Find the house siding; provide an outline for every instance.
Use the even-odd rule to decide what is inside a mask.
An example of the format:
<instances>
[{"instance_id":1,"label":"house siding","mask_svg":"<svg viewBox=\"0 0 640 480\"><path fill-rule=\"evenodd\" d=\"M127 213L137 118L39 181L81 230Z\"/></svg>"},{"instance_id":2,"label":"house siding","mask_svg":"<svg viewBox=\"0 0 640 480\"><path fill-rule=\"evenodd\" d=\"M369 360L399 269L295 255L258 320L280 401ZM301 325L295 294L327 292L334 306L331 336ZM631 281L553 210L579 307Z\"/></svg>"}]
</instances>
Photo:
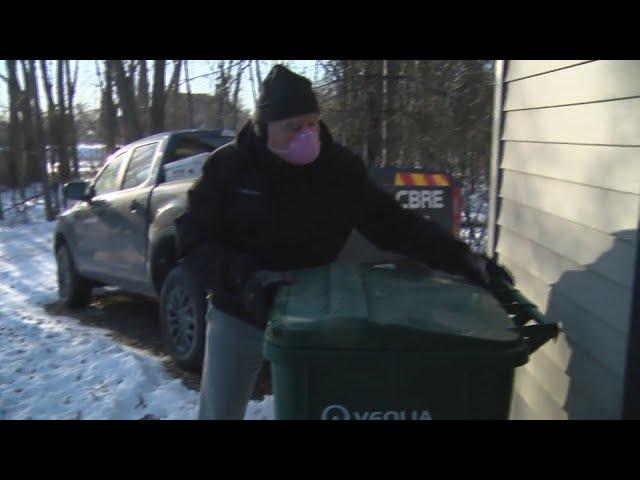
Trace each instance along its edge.
<instances>
[{"instance_id":1,"label":"house siding","mask_svg":"<svg viewBox=\"0 0 640 480\"><path fill-rule=\"evenodd\" d=\"M500 181L493 207L493 247L500 261L513 272L518 288L546 314L549 321L559 323L563 331L557 341L548 343L532 355L528 364L516 370L511 415L513 419L621 419L624 390L624 379L635 267L638 219L640 215L640 61L531 61L505 61L499 112L503 120L494 124L499 129L496 155Z\"/></svg>"}]
</instances>

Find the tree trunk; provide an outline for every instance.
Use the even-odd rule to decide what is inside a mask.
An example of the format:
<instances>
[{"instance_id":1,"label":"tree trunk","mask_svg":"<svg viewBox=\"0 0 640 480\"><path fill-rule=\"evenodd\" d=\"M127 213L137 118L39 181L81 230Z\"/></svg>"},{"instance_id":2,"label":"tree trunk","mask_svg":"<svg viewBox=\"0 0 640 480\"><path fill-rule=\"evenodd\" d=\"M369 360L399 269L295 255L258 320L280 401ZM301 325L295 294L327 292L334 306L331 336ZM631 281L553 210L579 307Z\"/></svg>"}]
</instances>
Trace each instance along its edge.
<instances>
[{"instance_id":1,"label":"tree trunk","mask_svg":"<svg viewBox=\"0 0 640 480\"><path fill-rule=\"evenodd\" d=\"M38 181L39 177L38 156L36 148L36 144L32 103L32 97L29 86L30 79L26 61L21 60L22 71L25 88L20 93L20 110L22 113L22 131L25 151L23 157L25 160L24 178L28 186Z\"/></svg>"},{"instance_id":2,"label":"tree trunk","mask_svg":"<svg viewBox=\"0 0 640 480\"><path fill-rule=\"evenodd\" d=\"M349 60L341 60L339 62L341 67L340 70L341 78L338 85L338 90L339 102L341 113L341 120L339 124L339 127L341 135L341 142L347 146L349 143L349 123L348 119L350 106L349 101L350 94L349 89L350 84L349 79Z\"/></svg>"},{"instance_id":3,"label":"tree trunk","mask_svg":"<svg viewBox=\"0 0 640 480\"><path fill-rule=\"evenodd\" d=\"M240 61L238 67L236 76L235 83L233 98L233 108L232 128L235 132L237 127L238 109L238 100L241 81L242 76L245 68L247 68Z\"/></svg>"},{"instance_id":4,"label":"tree trunk","mask_svg":"<svg viewBox=\"0 0 640 480\"><path fill-rule=\"evenodd\" d=\"M148 74L146 60L139 60L139 75L137 97L137 102L140 114L141 122L141 127L143 131L143 134L148 134L150 125L149 116L149 91Z\"/></svg>"},{"instance_id":5,"label":"tree trunk","mask_svg":"<svg viewBox=\"0 0 640 480\"><path fill-rule=\"evenodd\" d=\"M103 115L102 114L103 127L105 134L105 142L108 155L112 153L116 150L117 124L117 110L113 100L113 82L114 84L112 67L108 59L105 63L105 81L101 106Z\"/></svg>"},{"instance_id":6,"label":"tree trunk","mask_svg":"<svg viewBox=\"0 0 640 480\"><path fill-rule=\"evenodd\" d=\"M152 101L150 113L151 121L151 133L158 133L164 131L165 97L165 60L154 60L154 79L152 97Z\"/></svg>"},{"instance_id":7,"label":"tree trunk","mask_svg":"<svg viewBox=\"0 0 640 480\"><path fill-rule=\"evenodd\" d=\"M191 95L190 81L188 67L188 60L185 60L184 66L185 70L185 78L187 93L188 120L188 124L190 129L194 129L194 110L192 94Z\"/></svg>"},{"instance_id":8,"label":"tree trunk","mask_svg":"<svg viewBox=\"0 0 640 480\"><path fill-rule=\"evenodd\" d=\"M368 165L375 165L379 157L381 129L381 105L382 75L381 62L376 60L367 60L365 63L365 71L366 93L365 99L366 125L365 131L366 153L366 161Z\"/></svg>"},{"instance_id":9,"label":"tree trunk","mask_svg":"<svg viewBox=\"0 0 640 480\"><path fill-rule=\"evenodd\" d=\"M58 115L58 142L60 146L60 179L63 184L67 182L70 178L68 140L68 127L65 97L64 72L64 64L65 60L58 60L57 65L57 73Z\"/></svg>"},{"instance_id":10,"label":"tree trunk","mask_svg":"<svg viewBox=\"0 0 640 480\"><path fill-rule=\"evenodd\" d=\"M79 178L79 163L77 145L77 137L73 102L77 83L79 61L76 61L73 80L71 79L70 70L70 62L68 59L65 64L66 68L67 91L68 95L68 105L67 109L68 113L67 120L67 124L69 136L69 142L71 146L71 153L75 178Z\"/></svg>"},{"instance_id":11,"label":"tree trunk","mask_svg":"<svg viewBox=\"0 0 640 480\"><path fill-rule=\"evenodd\" d=\"M122 115L124 130L124 139L126 143L132 142L142 137L142 134L138 117L133 86L133 79L128 76L125 71L124 65L122 60L108 60L111 64L113 71L117 92L118 92L119 104Z\"/></svg>"},{"instance_id":12,"label":"tree trunk","mask_svg":"<svg viewBox=\"0 0 640 480\"><path fill-rule=\"evenodd\" d=\"M52 183L54 210L56 212L60 212L59 194L58 196L59 184L59 171L56 167L56 162L59 163L60 153L60 149L58 143L56 106L52 92L52 84L48 75L47 60L41 60L40 63L44 85L48 103L48 111L47 115L48 129L49 157L50 169L52 176Z\"/></svg>"},{"instance_id":13,"label":"tree trunk","mask_svg":"<svg viewBox=\"0 0 640 480\"><path fill-rule=\"evenodd\" d=\"M354 76L355 64L356 61L352 60L346 60L345 63L346 105L346 122L345 129L347 137L347 144L352 148L358 143L356 137L354 140L354 120L353 116L356 104L354 100L355 94Z\"/></svg>"},{"instance_id":14,"label":"tree trunk","mask_svg":"<svg viewBox=\"0 0 640 480\"><path fill-rule=\"evenodd\" d=\"M218 105L217 118L217 128L224 129L224 105L227 95L227 82L225 72L225 62L221 60L218 64L219 72L219 76L218 87L216 93Z\"/></svg>"},{"instance_id":15,"label":"tree trunk","mask_svg":"<svg viewBox=\"0 0 640 480\"><path fill-rule=\"evenodd\" d=\"M183 110L180 104L178 92L182 66L182 60L174 60L174 68L167 88L166 97L166 112L167 124L169 129L177 128L181 128L183 123L180 118L180 114Z\"/></svg>"},{"instance_id":16,"label":"tree trunk","mask_svg":"<svg viewBox=\"0 0 640 480\"><path fill-rule=\"evenodd\" d=\"M248 65L249 71L252 94L254 105L254 109L258 108L257 107L257 97L256 90L260 91L259 90L260 86L259 85L257 90L256 87L254 77L252 64L253 62L254 61L250 60Z\"/></svg>"},{"instance_id":17,"label":"tree trunk","mask_svg":"<svg viewBox=\"0 0 640 480\"><path fill-rule=\"evenodd\" d=\"M174 67L173 71L167 90L170 93L177 93L179 90L179 82L181 74L182 60L174 60Z\"/></svg>"},{"instance_id":18,"label":"tree trunk","mask_svg":"<svg viewBox=\"0 0 640 480\"><path fill-rule=\"evenodd\" d=\"M383 73L384 77L383 84L384 112L383 119L383 166L390 166L396 163L398 159L399 146L398 131L396 118L397 84L397 78L399 71L399 61L395 60L383 60Z\"/></svg>"},{"instance_id":19,"label":"tree trunk","mask_svg":"<svg viewBox=\"0 0 640 480\"><path fill-rule=\"evenodd\" d=\"M128 71L128 76L131 80L133 85L135 77L137 69L137 64L138 63L131 59L127 65Z\"/></svg>"},{"instance_id":20,"label":"tree trunk","mask_svg":"<svg viewBox=\"0 0 640 480\"><path fill-rule=\"evenodd\" d=\"M16 73L16 60L6 60L6 64L8 77L9 108L10 115L8 129L9 150L8 155L9 186L11 189L22 188L20 176L20 159L22 140L19 115L20 93L20 89Z\"/></svg>"},{"instance_id":21,"label":"tree trunk","mask_svg":"<svg viewBox=\"0 0 640 480\"><path fill-rule=\"evenodd\" d=\"M37 150L39 165L40 179L45 202L45 213L47 221L53 221L57 213L52 207L51 194L47 168L46 147L45 135L41 110L40 106L38 85L36 71L36 65L34 60L29 60L29 82L28 80L29 96L33 99Z\"/></svg>"},{"instance_id":22,"label":"tree trunk","mask_svg":"<svg viewBox=\"0 0 640 480\"><path fill-rule=\"evenodd\" d=\"M257 80L258 82L258 83L259 88L262 84L262 79L259 60L256 60L255 63Z\"/></svg>"}]
</instances>

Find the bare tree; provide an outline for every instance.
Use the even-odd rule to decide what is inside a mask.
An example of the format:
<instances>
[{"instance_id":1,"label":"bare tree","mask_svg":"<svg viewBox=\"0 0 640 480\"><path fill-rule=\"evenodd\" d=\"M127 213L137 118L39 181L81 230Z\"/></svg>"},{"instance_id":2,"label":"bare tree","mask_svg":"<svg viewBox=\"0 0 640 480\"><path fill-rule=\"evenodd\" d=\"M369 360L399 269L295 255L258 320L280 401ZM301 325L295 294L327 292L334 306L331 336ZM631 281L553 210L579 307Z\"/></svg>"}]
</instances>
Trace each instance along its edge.
<instances>
[{"instance_id":1,"label":"bare tree","mask_svg":"<svg viewBox=\"0 0 640 480\"><path fill-rule=\"evenodd\" d=\"M218 103L217 110L217 128L224 128L224 106L228 99L228 88L229 76L225 70L225 61L221 59L218 63L219 75L216 93Z\"/></svg>"},{"instance_id":2,"label":"bare tree","mask_svg":"<svg viewBox=\"0 0 640 480\"><path fill-rule=\"evenodd\" d=\"M257 80L259 87L262 83L262 79L260 67L260 62L261 61L257 60L255 62L256 74Z\"/></svg>"},{"instance_id":3,"label":"bare tree","mask_svg":"<svg viewBox=\"0 0 640 480\"><path fill-rule=\"evenodd\" d=\"M28 73L25 69L25 60L21 61L24 89L20 89L19 108L22 116L22 120L20 126L22 133L23 145L24 149L21 155L23 161L21 165L23 181L28 185L38 181L39 177L38 158L36 150L36 144L31 96L29 92L29 82Z\"/></svg>"},{"instance_id":4,"label":"bare tree","mask_svg":"<svg viewBox=\"0 0 640 480\"><path fill-rule=\"evenodd\" d=\"M144 133L148 133L150 128L149 113L149 91L148 74L146 60L139 60L139 71L137 95L137 104L140 112L141 126Z\"/></svg>"},{"instance_id":5,"label":"bare tree","mask_svg":"<svg viewBox=\"0 0 640 480\"><path fill-rule=\"evenodd\" d=\"M174 67L173 72L170 79L169 84L167 87L167 93L173 93L177 94L179 90L180 78L181 74L182 60L174 60Z\"/></svg>"},{"instance_id":6,"label":"bare tree","mask_svg":"<svg viewBox=\"0 0 640 480\"><path fill-rule=\"evenodd\" d=\"M154 60L154 78L152 96L152 102L150 111L151 133L158 133L164 131L165 95L165 60Z\"/></svg>"},{"instance_id":7,"label":"bare tree","mask_svg":"<svg viewBox=\"0 0 640 480\"><path fill-rule=\"evenodd\" d=\"M127 64L128 76L131 79L133 84L137 70L137 67L138 63L134 60L129 60Z\"/></svg>"},{"instance_id":8,"label":"bare tree","mask_svg":"<svg viewBox=\"0 0 640 480\"><path fill-rule=\"evenodd\" d=\"M364 72L366 81L366 104L364 110L364 119L366 127L364 131L364 157L367 164L374 165L379 157L380 148L381 124L382 104L381 106L382 88L382 79L381 62L376 60L367 60L365 64Z\"/></svg>"},{"instance_id":9,"label":"bare tree","mask_svg":"<svg viewBox=\"0 0 640 480\"><path fill-rule=\"evenodd\" d=\"M112 67L119 100L119 105L122 115L124 130L124 139L126 143L134 141L142 137L142 133L138 116L138 112L136 106L134 90L134 79L127 74L122 60L108 60Z\"/></svg>"},{"instance_id":10,"label":"bare tree","mask_svg":"<svg viewBox=\"0 0 640 480\"><path fill-rule=\"evenodd\" d=\"M235 81L232 106L233 108L232 129L235 131L237 127L238 113L238 100L241 81L246 65L244 62L240 61L238 64Z\"/></svg>"},{"instance_id":11,"label":"bare tree","mask_svg":"<svg viewBox=\"0 0 640 480\"><path fill-rule=\"evenodd\" d=\"M188 120L188 124L190 129L194 128L194 108L193 101L190 84L190 80L188 66L188 60L185 60L184 64L185 74L185 78L187 93Z\"/></svg>"},{"instance_id":12,"label":"bare tree","mask_svg":"<svg viewBox=\"0 0 640 480\"><path fill-rule=\"evenodd\" d=\"M71 149L71 153L73 165L74 175L77 179L79 176L79 163L77 145L77 134L75 120L74 104L73 102L77 85L78 75L79 61L76 61L73 78L71 78L70 69L70 62L68 59L65 64L67 87L67 129L69 137Z\"/></svg>"},{"instance_id":13,"label":"bare tree","mask_svg":"<svg viewBox=\"0 0 640 480\"><path fill-rule=\"evenodd\" d=\"M68 131L68 124L65 97L64 66L65 60L57 60L57 74L58 116L58 136L57 140L60 147L59 151L60 157L60 179L63 184L70 179L69 156L67 139ZM63 205L65 203L63 198Z\"/></svg>"},{"instance_id":14,"label":"bare tree","mask_svg":"<svg viewBox=\"0 0 640 480\"><path fill-rule=\"evenodd\" d=\"M27 82L28 93L33 102L33 110L35 123L36 145L39 163L40 179L45 202L45 213L47 221L51 221L55 219L56 213L52 206L49 178L47 167L46 146L46 141L41 109L40 107L38 83L36 71L36 65L34 60L28 60L28 69L25 61L23 61L23 68Z\"/></svg>"},{"instance_id":15,"label":"bare tree","mask_svg":"<svg viewBox=\"0 0 640 480\"><path fill-rule=\"evenodd\" d=\"M100 66L98 61L96 61L96 71L99 81L101 96L100 123L103 134L103 141L105 142L107 154L111 154L115 150L116 142L117 118L116 108L113 101L113 76L110 61L104 61L104 82L103 77L100 71Z\"/></svg>"},{"instance_id":16,"label":"bare tree","mask_svg":"<svg viewBox=\"0 0 640 480\"><path fill-rule=\"evenodd\" d=\"M256 88L254 77L252 64L253 62L251 59L248 63L249 72L250 78L250 82L252 93L253 100L254 104L254 107L257 107L257 96L256 91L259 90L260 86L258 84L258 88Z\"/></svg>"},{"instance_id":17,"label":"bare tree","mask_svg":"<svg viewBox=\"0 0 640 480\"><path fill-rule=\"evenodd\" d=\"M174 66L173 71L166 89L165 95L166 95L166 115L168 124L172 126L178 125L181 123L179 119L182 108L179 95L179 87L183 61L181 60L174 60L173 62Z\"/></svg>"},{"instance_id":18,"label":"bare tree","mask_svg":"<svg viewBox=\"0 0 640 480\"><path fill-rule=\"evenodd\" d=\"M16 60L6 60L8 79L9 107L10 118L9 119L9 132L8 130L9 142L8 167L9 171L9 187L12 189L19 188L23 199L25 198L23 182L21 180L19 160L23 143L22 132L20 127L19 108L21 93L16 71Z\"/></svg>"},{"instance_id":19,"label":"bare tree","mask_svg":"<svg viewBox=\"0 0 640 480\"><path fill-rule=\"evenodd\" d=\"M395 60L383 60L383 73L384 77L383 82L384 113L382 127L382 140L383 146L382 159L383 165L390 166L392 162L396 162L398 158L398 131L396 123L397 81L397 77L399 70L399 61Z\"/></svg>"},{"instance_id":20,"label":"bare tree","mask_svg":"<svg viewBox=\"0 0 640 480\"><path fill-rule=\"evenodd\" d=\"M60 145L58 139L58 118L56 110L56 106L52 91L52 83L49 77L47 64L47 60L41 60L40 64L45 91L47 97L48 105L47 117L48 123L48 139L50 155L49 158L50 168L53 175L53 204L54 211L58 212L60 209L58 189L59 191L59 175L56 166L56 162L59 162L60 154Z\"/></svg>"}]
</instances>

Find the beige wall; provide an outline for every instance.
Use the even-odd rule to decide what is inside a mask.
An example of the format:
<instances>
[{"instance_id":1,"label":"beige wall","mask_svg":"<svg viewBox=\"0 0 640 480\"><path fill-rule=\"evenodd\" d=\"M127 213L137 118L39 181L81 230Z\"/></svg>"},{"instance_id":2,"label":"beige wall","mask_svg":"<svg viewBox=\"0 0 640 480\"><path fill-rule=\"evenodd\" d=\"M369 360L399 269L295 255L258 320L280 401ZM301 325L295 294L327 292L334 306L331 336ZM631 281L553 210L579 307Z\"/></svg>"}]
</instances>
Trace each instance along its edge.
<instances>
[{"instance_id":1,"label":"beige wall","mask_svg":"<svg viewBox=\"0 0 640 480\"><path fill-rule=\"evenodd\" d=\"M511 418L556 419L615 419L621 417L625 364L640 203L640 61L528 61L505 61L503 81L502 124L498 145L501 182L498 193L495 248L501 261L513 271L519 289L546 313L549 320L561 323L564 332L557 342L549 342L533 355L529 364L517 370Z\"/></svg>"}]
</instances>

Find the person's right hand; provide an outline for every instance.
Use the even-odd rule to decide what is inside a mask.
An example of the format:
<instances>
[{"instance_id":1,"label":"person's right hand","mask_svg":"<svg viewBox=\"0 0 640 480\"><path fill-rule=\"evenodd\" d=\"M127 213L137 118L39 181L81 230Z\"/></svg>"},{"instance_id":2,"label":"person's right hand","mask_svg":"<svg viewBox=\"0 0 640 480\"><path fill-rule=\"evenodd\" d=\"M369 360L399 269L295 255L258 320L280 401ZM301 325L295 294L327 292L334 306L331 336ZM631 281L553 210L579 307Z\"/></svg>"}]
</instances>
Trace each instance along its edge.
<instances>
[{"instance_id":1,"label":"person's right hand","mask_svg":"<svg viewBox=\"0 0 640 480\"><path fill-rule=\"evenodd\" d=\"M273 304L278 287L293 284L293 279L291 275L285 272L276 272L265 270L259 270L250 276L243 290L242 299L244 306L248 312L261 321L266 318Z\"/></svg>"},{"instance_id":2,"label":"person's right hand","mask_svg":"<svg viewBox=\"0 0 640 480\"><path fill-rule=\"evenodd\" d=\"M243 289L251 277L259 268L259 263L252 257L246 254L233 257L233 258L228 266L225 279L227 285L231 290L235 290L237 291Z\"/></svg>"},{"instance_id":3,"label":"person's right hand","mask_svg":"<svg viewBox=\"0 0 640 480\"><path fill-rule=\"evenodd\" d=\"M476 284L487 288L491 280L487 268L488 260L485 256L469 252L465 254L463 261L463 270L462 272L466 279Z\"/></svg>"},{"instance_id":4,"label":"person's right hand","mask_svg":"<svg viewBox=\"0 0 640 480\"><path fill-rule=\"evenodd\" d=\"M488 259L487 270L492 280L493 281L497 280L501 280L513 286L516 285L512 274L506 267L499 265L494 258L490 258L492 259Z\"/></svg>"},{"instance_id":5,"label":"person's right hand","mask_svg":"<svg viewBox=\"0 0 640 480\"><path fill-rule=\"evenodd\" d=\"M495 260L484 255L469 252L465 256L463 260L464 269L462 273L468 279L474 283L487 288L497 280L501 280L513 286L514 282L513 276L505 267L498 265Z\"/></svg>"}]
</instances>

